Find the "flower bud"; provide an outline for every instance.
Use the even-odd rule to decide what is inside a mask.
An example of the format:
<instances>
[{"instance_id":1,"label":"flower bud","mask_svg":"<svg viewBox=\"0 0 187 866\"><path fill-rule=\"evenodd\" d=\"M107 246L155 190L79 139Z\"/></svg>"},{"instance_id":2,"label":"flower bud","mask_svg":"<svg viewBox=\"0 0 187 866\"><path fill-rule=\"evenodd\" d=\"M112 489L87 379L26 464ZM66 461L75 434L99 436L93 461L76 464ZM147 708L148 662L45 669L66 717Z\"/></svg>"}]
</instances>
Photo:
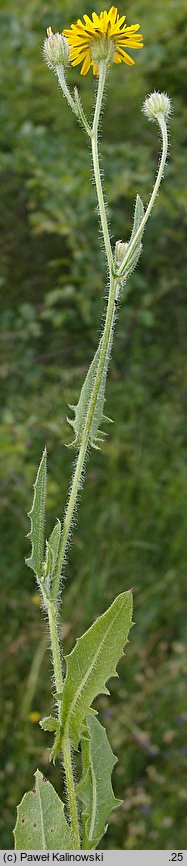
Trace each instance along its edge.
<instances>
[{"instance_id":1,"label":"flower bud","mask_svg":"<svg viewBox=\"0 0 187 866\"><path fill-rule=\"evenodd\" d=\"M128 243L123 242L121 241L117 241L115 245L115 257L118 263L121 263L123 260L127 251L128 247Z\"/></svg>"},{"instance_id":2,"label":"flower bud","mask_svg":"<svg viewBox=\"0 0 187 866\"><path fill-rule=\"evenodd\" d=\"M66 66L68 62L69 56L70 51L68 42L66 38L62 34L58 33L53 34L51 27L47 28L47 36L44 41L43 49L44 57L49 67L54 69L60 64Z\"/></svg>"},{"instance_id":3,"label":"flower bud","mask_svg":"<svg viewBox=\"0 0 187 866\"><path fill-rule=\"evenodd\" d=\"M161 114L164 116L166 121L167 121L171 113L172 109L171 101L166 93L162 92L157 92L155 91L147 97L144 102L142 110L148 119L153 121L158 119L158 115Z\"/></svg>"}]
</instances>

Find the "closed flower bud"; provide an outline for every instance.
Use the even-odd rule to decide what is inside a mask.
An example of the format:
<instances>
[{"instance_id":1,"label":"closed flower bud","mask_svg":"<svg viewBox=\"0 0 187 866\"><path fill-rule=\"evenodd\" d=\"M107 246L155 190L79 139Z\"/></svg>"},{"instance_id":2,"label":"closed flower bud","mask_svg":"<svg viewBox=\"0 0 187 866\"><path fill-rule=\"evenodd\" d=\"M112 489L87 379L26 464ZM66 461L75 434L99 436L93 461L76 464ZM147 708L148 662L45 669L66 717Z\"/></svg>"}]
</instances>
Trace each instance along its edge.
<instances>
[{"instance_id":1,"label":"closed flower bud","mask_svg":"<svg viewBox=\"0 0 187 866\"><path fill-rule=\"evenodd\" d=\"M66 38L62 34L58 33L53 34L51 27L47 28L47 36L44 41L43 49L44 57L49 67L54 69L60 65L66 66L68 62L69 56L70 51L68 42Z\"/></svg>"},{"instance_id":2,"label":"closed flower bud","mask_svg":"<svg viewBox=\"0 0 187 866\"><path fill-rule=\"evenodd\" d=\"M144 102L143 107L143 111L146 116L149 120L157 120L158 115L162 114L167 122L172 110L171 100L169 98L166 93L162 92L158 92L154 91L150 96L148 96Z\"/></svg>"},{"instance_id":3,"label":"closed flower bud","mask_svg":"<svg viewBox=\"0 0 187 866\"><path fill-rule=\"evenodd\" d=\"M116 260L120 263L122 262L124 258L128 248L128 243L123 242L121 241L117 241L115 247L115 254Z\"/></svg>"}]
</instances>

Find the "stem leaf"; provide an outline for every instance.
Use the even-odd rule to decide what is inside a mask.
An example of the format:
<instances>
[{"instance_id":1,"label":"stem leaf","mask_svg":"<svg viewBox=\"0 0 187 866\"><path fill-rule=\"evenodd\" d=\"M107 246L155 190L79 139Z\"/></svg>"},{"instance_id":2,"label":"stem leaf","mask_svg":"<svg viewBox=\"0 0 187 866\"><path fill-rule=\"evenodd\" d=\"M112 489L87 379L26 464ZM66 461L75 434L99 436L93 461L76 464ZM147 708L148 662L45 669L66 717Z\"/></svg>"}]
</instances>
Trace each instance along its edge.
<instances>
[{"instance_id":1,"label":"stem leaf","mask_svg":"<svg viewBox=\"0 0 187 866\"><path fill-rule=\"evenodd\" d=\"M143 229L134 247L134 248L130 254L126 264L124 265L124 269L121 274L121 286L125 283L134 270L137 264L141 254L142 250L142 245L141 240L143 233L144 229ZM137 194L136 198L134 216L133 225L131 234L130 239L126 247L126 254L127 254L129 246L133 240L141 224L144 214L144 207L140 196Z\"/></svg>"},{"instance_id":2,"label":"stem leaf","mask_svg":"<svg viewBox=\"0 0 187 866\"><path fill-rule=\"evenodd\" d=\"M99 693L110 694L105 684L111 676L117 676L116 665L123 653L123 649L128 639L128 635L132 622L132 592L128 591L119 595L105 613L97 619L84 635L78 639L72 652L65 657L67 669L64 685L61 712L62 733L65 725L73 747L77 749L81 735L84 720L94 699Z\"/></svg>"},{"instance_id":3,"label":"stem leaf","mask_svg":"<svg viewBox=\"0 0 187 866\"><path fill-rule=\"evenodd\" d=\"M75 414L74 420L67 418L68 423L73 427L75 434L75 438L67 447L76 446L80 446L81 443L87 414L90 400L92 395L100 357L101 347L101 339L100 342L90 366L80 394L79 400L77 405L69 405L69 408L73 410ZM92 420L90 428L90 441L93 447L97 447L97 443L104 440L105 434L98 429L100 424L103 421L112 419L106 419L103 413L103 409L105 400L105 389L108 361L107 362L106 367L103 371ZM101 438L99 438L99 434L101 434Z\"/></svg>"},{"instance_id":4,"label":"stem leaf","mask_svg":"<svg viewBox=\"0 0 187 866\"><path fill-rule=\"evenodd\" d=\"M126 282L131 274L132 274L139 260L142 250L143 246L142 243L137 243L137 244L134 249L130 256L126 266L123 274L123 278Z\"/></svg>"},{"instance_id":5,"label":"stem leaf","mask_svg":"<svg viewBox=\"0 0 187 866\"><path fill-rule=\"evenodd\" d=\"M58 518L56 523L46 544L46 550L45 559L43 565L43 572L46 589L49 594L51 582L55 574L55 569L57 562L59 547L61 531L61 524Z\"/></svg>"},{"instance_id":6,"label":"stem leaf","mask_svg":"<svg viewBox=\"0 0 187 866\"><path fill-rule=\"evenodd\" d=\"M26 565L32 569L39 580L42 580L42 566L44 554L44 534L45 518L46 496L47 464L47 453L45 448L44 450L34 485L34 495L32 507L28 514L31 524L31 529L27 536L31 539L32 547L31 556L26 559Z\"/></svg>"},{"instance_id":7,"label":"stem leaf","mask_svg":"<svg viewBox=\"0 0 187 866\"><path fill-rule=\"evenodd\" d=\"M131 234L129 243L132 241L142 221L144 214L144 207L140 196L137 194L136 198L134 215L133 226ZM140 237L138 242L139 243L141 238Z\"/></svg>"},{"instance_id":8,"label":"stem leaf","mask_svg":"<svg viewBox=\"0 0 187 866\"><path fill-rule=\"evenodd\" d=\"M71 837L70 828L64 816L64 806L50 782L44 779L41 772L38 769L35 774L35 788L31 791L25 794L20 804L17 809L17 819L14 833L16 850L47 850L71 848Z\"/></svg>"},{"instance_id":9,"label":"stem leaf","mask_svg":"<svg viewBox=\"0 0 187 866\"><path fill-rule=\"evenodd\" d=\"M107 829L106 823L110 814L113 810L121 805L123 801L116 799L113 792L111 781L111 774L117 760L113 753L105 730L98 720L95 716L89 715L86 720L86 730L81 742L82 748L83 774L81 780L77 786L77 793L84 806L82 814L82 819L84 831L83 844L83 849L91 849L95 848Z\"/></svg>"},{"instance_id":10,"label":"stem leaf","mask_svg":"<svg viewBox=\"0 0 187 866\"><path fill-rule=\"evenodd\" d=\"M127 265L124 270L124 274L123 275L126 281L130 275L134 270L137 264L142 251L142 245L141 240L143 233L144 228L135 246L130 255ZM131 242L134 238L138 230L143 218L144 214L144 207L140 196L137 194L136 198L134 215L133 226L130 238L128 245L129 246Z\"/></svg>"}]
</instances>

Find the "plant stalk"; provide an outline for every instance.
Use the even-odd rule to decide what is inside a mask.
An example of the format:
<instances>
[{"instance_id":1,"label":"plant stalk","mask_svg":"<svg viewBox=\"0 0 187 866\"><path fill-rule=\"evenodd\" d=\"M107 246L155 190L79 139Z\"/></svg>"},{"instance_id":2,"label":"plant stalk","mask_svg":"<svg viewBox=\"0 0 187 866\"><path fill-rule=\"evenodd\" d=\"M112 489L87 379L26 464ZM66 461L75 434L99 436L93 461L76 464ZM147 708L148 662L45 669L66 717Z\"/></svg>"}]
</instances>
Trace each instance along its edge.
<instances>
[{"instance_id":1,"label":"plant stalk","mask_svg":"<svg viewBox=\"0 0 187 866\"><path fill-rule=\"evenodd\" d=\"M117 272L119 278L123 272L134 249L138 241L141 236L149 217L155 201L160 185L163 176L165 164L166 163L168 146L168 139L167 128L164 116L160 114L157 119L161 130L162 136L162 151L160 163L156 179L150 199L149 203L144 215L141 223L134 237L128 247L127 252Z\"/></svg>"},{"instance_id":2,"label":"plant stalk","mask_svg":"<svg viewBox=\"0 0 187 866\"><path fill-rule=\"evenodd\" d=\"M98 149L98 128L105 82L106 76L106 64L104 61L100 66L100 71L95 109L92 130L92 145L93 163L99 211L101 222L106 253L110 276L110 285L104 331L102 339L101 350L97 373L92 394L88 408L81 444L73 477L68 505L66 510L59 549L58 561L55 578L53 584L53 599L57 599L60 578L70 530L83 471L85 459L89 442L89 436L98 394L106 362L110 342L112 325L114 316L116 288L116 277L114 277L112 272L113 264L113 259L108 227L104 200L100 172Z\"/></svg>"},{"instance_id":3,"label":"plant stalk","mask_svg":"<svg viewBox=\"0 0 187 866\"><path fill-rule=\"evenodd\" d=\"M112 274L113 259L108 228L100 172L98 152L98 127L105 81L106 73L106 64L102 63L100 71L96 103L91 137L94 171L100 216L110 277L110 286L104 331L101 346L101 350L97 373L92 394L88 408L81 444L73 477L69 500L65 515L59 550L58 562L56 574L53 584L53 601L47 604L55 680L57 693L63 690L63 678L57 624L57 615L55 603L57 599L60 577L65 553L79 488L89 441L89 436L98 394L107 359L111 337L111 332L114 315L114 305L116 290L116 279ZM65 732L63 738L63 758L67 789L71 826L73 850L80 849L80 841L76 793L72 763L71 748L68 732ZM60 700L58 706L58 716L60 720ZM71 99L68 91L67 98L71 105ZM64 91L64 80L61 84Z\"/></svg>"},{"instance_id":4,"label":"plant stalk","mask_svg":"<svg viewBox=\"0 0 187 866\"><path fill-rule=\"evenodd\" d=\"M56 72L61 88L66 99L73 112L78 116L78 112L76 104L71 94L68 86L66 80L63 65L59 63L56 67Z\"/></svg>"},{"instance_id":5,"label":"plant stalk","mask_svg":"<svg viewBox=\"0 0 187 866\"><path fill-rule=\"evenodd\" d=\"M47 609L49 625L52 656L54 673L56 692L58 693L62 693L63 687L62 661L61 656L60 645L59 640L57 620L57 611L52 602L49 599L47 602ZM60 721L60 710L61 704L60 700L58 700L58 718Z\"/></svg>"},{"instance_id":6,"label":"plant stalk","mask_svg":"<svg viewBox=\"0 0 187 866\"><path fill-rule=\"evenodd\" d=\"M73 849L81 849L78 818L77 802L75 786L73 771L71 751L71 747L69 737L66 731L63 738L63 759L66 778L67 791L69 808L69 815L71 823L71 829Z\"/></svg>"},{"instance_id":7,"label":"plant stalk","mask_svg":"<svg viewBox=\"0 0 187 866\"><path fill-rule=\"evenodd\" d=\"M104 241L109 271L111 270L113 263L113 258L108 227L106 212L106 208L104 200L99 163L98 144L98 128L103 96L106 77L106 62L104 61L100 63L100 68L98 88L93 122L91 139L92 143L92 153L94 172L96 187L100 217Z\"/></svg>"},{"instance_id":8,"label":"plant stalk","mask_svg":"<svg viewBox=\"0 0 187 866\"><path fill-rule=\"evenodd\" d=\"M97 95L91 136L93 163L99 211L110 278L110 284L104 330L102 335L100 356L92 394L89 403L82 438L72 482L69 500L65 515L63 527L61 536L56 574L53 584L53 600L47 605L51 640L55 681L57 692L61 692L63 688L62 666L61 659L57 626L57 612L56 607L60 578L70 530L83 471L94 413L103 375L108 366L113 330L115 311L115 303L118 282L130 255L138 240L146 223L154 203L159 187L163 172L167 154L167 131L164 119L161 115L159 121L162 133L163 149L158 173L150 201L140 226L117 273L113 274L113 260L100 172L98 149L98 130L106 73L106 62L100 65L100 70ZM72 762L71 747L68 731L64 731L62 747L70 816L73 849L80 849L80 841L76 792ZM60 700L58 706L58 715L60 720ZM75 111L75 105L71 106Z\"/></svg>"}]
</instances>

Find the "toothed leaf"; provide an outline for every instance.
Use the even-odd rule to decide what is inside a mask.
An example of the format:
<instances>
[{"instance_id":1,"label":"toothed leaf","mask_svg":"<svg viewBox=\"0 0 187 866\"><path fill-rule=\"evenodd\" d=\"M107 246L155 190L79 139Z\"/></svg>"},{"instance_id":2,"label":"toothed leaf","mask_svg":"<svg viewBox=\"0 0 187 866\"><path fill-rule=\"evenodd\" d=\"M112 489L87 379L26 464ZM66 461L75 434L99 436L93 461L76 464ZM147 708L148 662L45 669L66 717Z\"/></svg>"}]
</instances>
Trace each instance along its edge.
<instances>
[{"instance_id":1,"label":"toothed leaf","mask_svg":"<svg viewBox=\"0 0 187 866\"><path fill-rule=\"evenodd\" d=\"M78 639L74 648L70 654L65 657L67 668L66 678L64 683L61 716L62 731L66 725L73 747L77 748L81 735L84 720L94 699L99 693L109 694L105 684L111 676L117 676L116 666L123 652L123 648L127 641L130 627L132 623L132 593L128 591L119 595L105 613L99 617L83 636Z\"/></svg>"},{"instance_id":2,"label":"toothed leaf","mask_svg":"<svg viewBox=\"0 0 187 866\"><path fill-rule=\"evenodd\" d=\"M105 730L96 717L89 715L86 720L86 729L81 741L82 749L83 774L80 782L77 786L77 793L84 806L82 814L82 819L84 831L83 842L83 849L88 850L96 847L106 830L106 823L112 811L121 805L123 801L116 799L113 792L111 781L111 775L117 760L113 753Z\"/></svg>"},{"instance_id":3,"label":"toothed leaf","mask_svg":"<svg viewBox=\"0 0 187 866\"><path fill-rule=\"evenodd\" d=\"M73 445L80 445L82 440L82 436L89 404L93 390L95 380L97 373L101 349L101 340L93 359L87 374L85 381L81 390L80 397L77 405L75 406L70 405L69 408L74 411L75 415L74 419L67 418L68 423L73 427L75 434L75 439L70 443L69 448ZM96 403L90 428L90 441L94 448L97 446L97 434L100 423L106 420L106 416L103 415L103 410L105 399L105 390L108 361L107 361L103 373L97 397Z\"/></svg>"},{"instance_id":4,"label":"toothed leaf","mask_svg":"<svg viewBox=\"0 0 187 866\"><path fill-rule=\"evenodd\" d=\"M28 515L30 518L31 526L31 530L28 536L31 540L32 546L31 556L26 559L26 563L34 572L39 579L42 580L42 566L44 555L44 536L45 518L46 496L47 464L47 454L45 449L42 456L34 485L34 496L31 510Z\"/></svg>"},{"instance_id":5,"label":"toothed leaf","mask_svg":"<svg viewBox=\"0 0 187 866\"><path fill-rule=\"evenodd\" d=\"M16 850L51 850L60 849L62 850L71 849L72 845L70 830L64 815L64 805L58 796L51 783L44 779L41 772L38 769L35 774L35 789L25 794L20 804L17 809L17 819L14 833Z\"/></svg>"}]
</instances>

